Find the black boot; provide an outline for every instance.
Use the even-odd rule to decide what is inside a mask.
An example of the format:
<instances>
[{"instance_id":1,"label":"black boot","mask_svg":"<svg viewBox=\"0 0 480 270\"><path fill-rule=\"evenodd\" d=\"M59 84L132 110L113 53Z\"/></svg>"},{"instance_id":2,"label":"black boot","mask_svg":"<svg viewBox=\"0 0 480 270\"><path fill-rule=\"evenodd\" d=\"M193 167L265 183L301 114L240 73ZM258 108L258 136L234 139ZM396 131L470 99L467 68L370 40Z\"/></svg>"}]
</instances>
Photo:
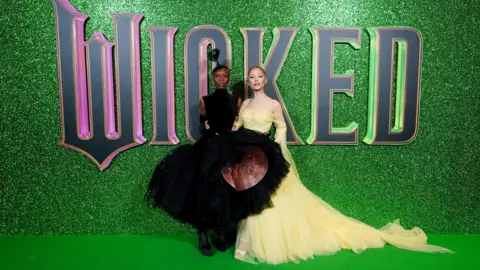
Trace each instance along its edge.
<instances>
[{"instance_id":1,"label":"black boot","mask_svg":"<svg viewBox=\"0 0 480 270\"><path fill-rule=\"evenodd\" d=\"M232 225L228 227L226 231L225 236L226 242L225 240L226 247L227 249L231 247L235 244L237 236L237 224L232 224Z\"/></svg>"},{"instance_id":2,"label":"black boot","mask_svg":"<svg viewBox=\"0 0 480 270\"><path fill-rule=\"evenodd\" d=\"M202 255L207 256L212 256L212 250L206 231L202 230L197 230L197 232L199 243L199 249Z\"/></svg>"},{"instance_id":3,"label":"black boot","mask_svg":"<svg viewBox=\"0 0 480 270\"><path fill-rule=\"evenodd\" d=\"M233 223L221 228L217 228L215 236L217 236L216 237L212 239L212 243L215 248L222 252L223 252L230 248L234 245L236 241L238 224L234 223Z\"/></svg>"},{"instance_id":4,"label":"black boot","mask_svg":"<svg viewBox=\"0 0 480 270\"><path fill-rule=\"evenodd\" d=\"M226 233L225 229L220 229L216 231L215 234L214 238L212 239L212 243L214 247L218 250L222 252L226 251L228 248L226 238Z\"/></svg>"}]
</instances>

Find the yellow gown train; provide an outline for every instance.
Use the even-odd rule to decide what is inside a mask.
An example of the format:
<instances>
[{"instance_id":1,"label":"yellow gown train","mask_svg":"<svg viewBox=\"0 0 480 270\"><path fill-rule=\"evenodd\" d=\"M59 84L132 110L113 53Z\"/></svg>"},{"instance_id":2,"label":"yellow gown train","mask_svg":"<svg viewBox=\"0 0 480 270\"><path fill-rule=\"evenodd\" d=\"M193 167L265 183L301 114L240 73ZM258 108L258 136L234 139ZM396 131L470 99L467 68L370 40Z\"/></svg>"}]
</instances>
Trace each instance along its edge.
<instances>
[{"instance_id":1,"label":"yellow gown train","mask_svg":"<svg viewBox=\"0 0 480 270\"><path fill-rule=\"evenodd\" d=\"M397 220L388 224L379 230L349 217L345 216L307 189L301 182L293 160L285 143L286 131L286 126L280 105L276 101L268 100L275 103L274 107L260 102L256 104L250 100L246 100L241 108L238 120L235 124L236 128L243 126L248 129L264 132L269 131L273 123L276 128L275 140L279 142L284 156L291 165L290 171L272 199L274 207L265 210L260 214L248 217L240 223L238 231L235 255L237 259L252 263L260 262L264 263L275 264L305 260L317 255L331 255L342 249L349 249L356 253L360 253L368 248L381 248L387 243L400 248L417 251L428 252L443 252L454 253L448 249L427 244L427 236L420 228L416 227L410 230L404 229Z\"/></svg>"}]
</instances>

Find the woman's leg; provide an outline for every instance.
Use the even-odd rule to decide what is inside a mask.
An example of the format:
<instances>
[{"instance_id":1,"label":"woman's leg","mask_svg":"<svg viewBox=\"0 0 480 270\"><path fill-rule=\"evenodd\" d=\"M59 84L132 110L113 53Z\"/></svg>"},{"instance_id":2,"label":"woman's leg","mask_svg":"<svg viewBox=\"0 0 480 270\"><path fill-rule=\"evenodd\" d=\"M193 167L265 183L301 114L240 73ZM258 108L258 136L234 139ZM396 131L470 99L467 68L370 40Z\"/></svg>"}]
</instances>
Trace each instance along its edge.
<instances>
[{"instance_id":1,"label":"woman's leg","mask_svg":"<svg viewBox=\"0 0 480 270\"><path fill-rule=\"evenodd\" d=\"M199 249L202 255L207 256L211 256L213 255L211 245L208 239L207 229L198 228L197 229L197 233L199 244Z\"/></svg>"}]
</instances>

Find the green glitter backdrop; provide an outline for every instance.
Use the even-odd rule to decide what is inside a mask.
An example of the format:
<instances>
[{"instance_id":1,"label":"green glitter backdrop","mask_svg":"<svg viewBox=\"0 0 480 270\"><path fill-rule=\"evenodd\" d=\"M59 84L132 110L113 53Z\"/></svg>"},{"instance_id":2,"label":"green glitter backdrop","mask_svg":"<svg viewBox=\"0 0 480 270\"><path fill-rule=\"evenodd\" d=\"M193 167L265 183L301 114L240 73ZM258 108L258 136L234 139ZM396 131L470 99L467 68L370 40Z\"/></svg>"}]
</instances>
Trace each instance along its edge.
<instances>
[{"instance_id":1,"label":"green glitter backdrop","mask_svg":"<svg viewBox=\"0 0 480 270\"><path fill-rule=\"evenodd\" d=\"M367 123L369 39L365 29L369 27L402 26L417 28L423 35L423 64L419 134L413 142L405 146L369 146L362 143L357 146L290 146L304 184L342 212L377 227L399 217L407 227L418 225L430 233L480 233L479 212L479 107L480 41L478 13L480 2L474 0L458 1L437 0L373 1L369 0L233 1L222 7L220 1L194 1L86 0L70 2L81 12L91 17L86 24L87 40L95 30L102 32L113 42L113 23L109 13L138 12L145 16L141 26L141 41L144 135L151 140L152 130L150 41L146 26L171 26L179 28L175 37L175 89L177 133L182 143L186 142L183 112L184 108L183 45L186 34L192 27L205 24L216 25L224 29L232 39L233 61L233 83L243 77L243 39L239 27L268 27L269 31L264 38L264 56L266 56L272 37L271 30L275 27L300 27L277 82L299 136L305 141L310 132L311 76L312 39L308 27L359 27L363 28L361 50L355 51L343 44L335 48L335 74L355 69L355 98L338 95L334 97L334 126L344 126L353 121L358 122L360 139L366 135ZM58 146L60 138L59 106L54 11L50 1L19 0L1 2L1 48L0 93L2 119L1 126L0 235L102 234L177 234L191 232L189 228L146 206L143 201L144 190L156 162L174 147L143 145L119 154L105 172L100 172L94 163L80 153Z\"/></svg>"}]
</instances>

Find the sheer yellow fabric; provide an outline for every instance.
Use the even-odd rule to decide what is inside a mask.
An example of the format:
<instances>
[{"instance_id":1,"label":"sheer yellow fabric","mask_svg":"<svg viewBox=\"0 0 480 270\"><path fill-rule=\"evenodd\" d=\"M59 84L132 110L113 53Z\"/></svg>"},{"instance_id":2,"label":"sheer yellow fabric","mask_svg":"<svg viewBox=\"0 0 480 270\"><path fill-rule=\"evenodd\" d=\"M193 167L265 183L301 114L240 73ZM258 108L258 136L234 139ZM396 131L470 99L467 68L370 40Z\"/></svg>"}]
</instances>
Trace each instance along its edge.
<instances>
[{"instance_id":1,"label":"sheer yellow fabric","mask_svg":"<svg viewBox=\"0 0 480 270\"><path fill-rule=\"evenodd\" d=\"M290 171L272 199L274 207L266 210L260 214L249 217L241 222L238 232L235 257L241 260L252 263L262 262L272 264L277 264L309 259L316 255L331 255L342 249L349 249L356 253L361 252L368 248L381 248L387 243L405 249L427 252L453 252L448 249L427 244L427 236L420 228L416 227L410 230L404 229L397 220L388 224L379 230L352 218L345 216L308 190L301 182L292 157L285 143L286 127L279 105L270 100L268 104L245 102L240 112L239 120L235 125L262 132L269 131L274 122L277 130L275 140L279 142L284 156L291 165Z\"/></svg>"}]
</instances>

